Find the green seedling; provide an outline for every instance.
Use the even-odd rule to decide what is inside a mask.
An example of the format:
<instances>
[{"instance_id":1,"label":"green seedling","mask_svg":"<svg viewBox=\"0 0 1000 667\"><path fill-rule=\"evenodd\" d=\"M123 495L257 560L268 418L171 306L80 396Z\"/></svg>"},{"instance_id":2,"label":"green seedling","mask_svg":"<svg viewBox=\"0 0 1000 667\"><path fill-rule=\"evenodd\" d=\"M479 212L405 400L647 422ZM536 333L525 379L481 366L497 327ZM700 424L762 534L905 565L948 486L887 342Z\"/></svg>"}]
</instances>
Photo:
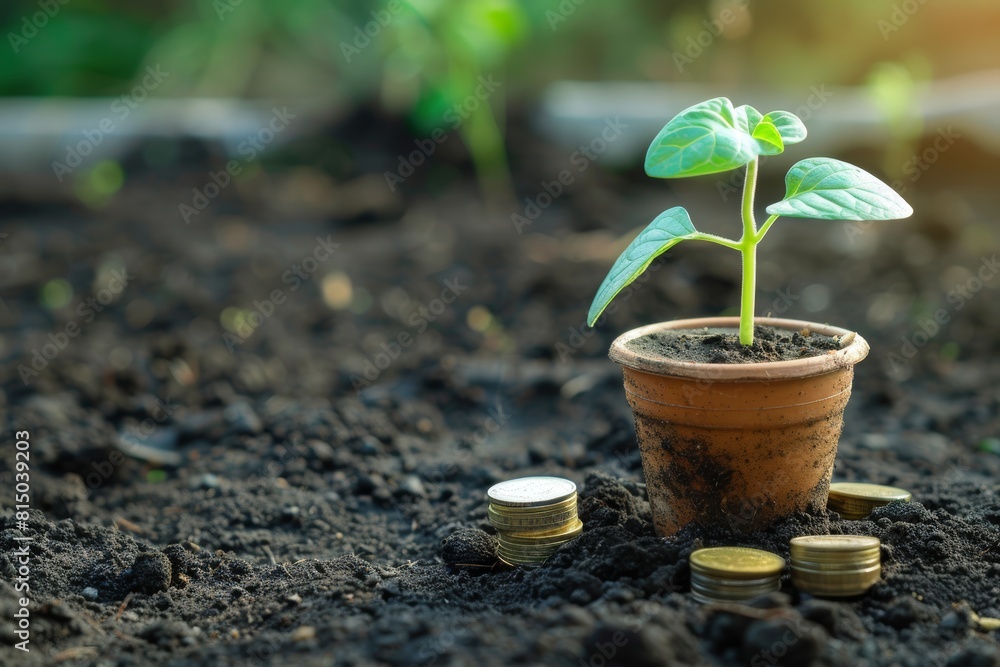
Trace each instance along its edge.
<instances>
[{"instance_id":1,"label":"green seedling","mask_svg":"<svg viewBox=\"0 0 1000 667\"><path fill-rule=\"evenodd\" d=\"M748 104L734 108L730 100L721 96L692 106L669 121L650 144L645 160L645 173L654 178L679 178L715 174L746 167L742 203L743 234L738 241L696 230L686 209L677 206L661 213L632 242L618 258L598 290L587 317L591 327L615 296L649 267L653 260L683 240L709 241L742 253L742 291L739 334L741 345L752 346L757 247L779 216L831 220L886 220L910 217L913 209L889 186L860 168L835 159L819 157L802 160L791 167L785 179L785 198L767 207L769 216L758 230L753 210L759 157L781 154L786 145L802 142L808 132L800 119L790 112L776 111L763 115Z\"/></svg>"}]
</instances>

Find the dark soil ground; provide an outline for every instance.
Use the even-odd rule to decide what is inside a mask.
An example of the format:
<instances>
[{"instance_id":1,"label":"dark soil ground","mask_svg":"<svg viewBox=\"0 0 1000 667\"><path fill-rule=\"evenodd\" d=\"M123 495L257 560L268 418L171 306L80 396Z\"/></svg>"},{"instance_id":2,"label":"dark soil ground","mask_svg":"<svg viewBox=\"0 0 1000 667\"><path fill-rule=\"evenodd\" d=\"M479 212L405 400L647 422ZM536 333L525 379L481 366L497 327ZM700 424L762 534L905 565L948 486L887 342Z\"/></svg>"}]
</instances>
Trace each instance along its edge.
<instances>
[{"instance_id":1,"label":"dark soil ground","mask_svg":"<svg viewBox=\"0 0 1000 667\"><path fill-rule=\"evenodd\" d=\"M919 217L862 228L839 223L784 221L761 250L759 313L825 322L861 332L873 349L858 369L834 478L898 485L913 491L914 503L878 509L868 521L841 521L836 515L796 516L764 533L738 538L691 527L669 541L654 536L620 371L605 357L609 342L621 331L657 320L735 313L740 259L714 246L679 245L596 332L584 327L586 307L621 246L611 243L682 198L706 232L735 230L738 202L721 202L713 182L668 185L590 168L528 228L517 234L507 212L485 212L456 141L392 194L380 174L413 144L350 125L340 134L288 148L281 162L226 190L187 225L177 212L223 157L187 154L187 169L159 167L154 177L135 157L124 189L102 209L84 210L48 176L9 176L0 181L2 208L2 517L0 521L0 633L4 664L405 665L883 665L973 667L1000 665L999 632L981 630L974 615L1000 617L1000 395L998 279L967 283L998 247L995 196L988 188L956 191L934 181L951 169L941 162L908 196ZM790 588L749 605L699 606L688 594L687 554L698 545L744 544L786 553L789 537L811 533L864 533L883 540L884 579L866 597L838 602L813 599ZM496 481L532 474L562 475L580 484L584 534L537 570L509 569L495 564L483 496ZM567 164L567 154L513 131L513 162L521 195L532 197ZM14 651L16 536L30 535L30 654ZM17 531L13 508L15 432L29 432L31 514L26 531ZM98 311L93 303L118 269L129 277ZM80 327L52 359L46 357L70 322ZM781 178L763 185L759 199L781 195ZM964 160L960 145L947 154L956 166Z\"/></svg>"}]
</instances>

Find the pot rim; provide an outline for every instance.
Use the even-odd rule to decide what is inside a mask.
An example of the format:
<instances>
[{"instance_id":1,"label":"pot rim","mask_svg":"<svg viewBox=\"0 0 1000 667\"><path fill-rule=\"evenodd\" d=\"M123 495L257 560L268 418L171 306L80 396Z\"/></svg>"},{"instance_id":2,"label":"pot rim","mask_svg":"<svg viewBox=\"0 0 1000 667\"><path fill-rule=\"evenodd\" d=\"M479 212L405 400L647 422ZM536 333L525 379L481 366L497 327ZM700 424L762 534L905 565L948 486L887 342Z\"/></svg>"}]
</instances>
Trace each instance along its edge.
<instances>
[{"instance_id":1,"label":"pot rim","mask_svg":"<svg viewBox=\"0 0 1000 667\"><path fill-rule=\"evenodd\" d=\"M761 381L809 377L850 369L868 355L870 348L866 340L854 332L834 326L801 320L760 317L754 318L754 323L790 331L806 328L826 336L842 336L855 333L854 340L846 347L827 354L794 360L740 364L708 363L677 360L640 353L625 347L627 343L641 336L666 330L697 329L708 327L739 329L739 317L709 317L675 320L638 327L621 335L613 341L609 353L611 360L625 367L658 375L710 380Z\"/></svg>"}]
</instances>

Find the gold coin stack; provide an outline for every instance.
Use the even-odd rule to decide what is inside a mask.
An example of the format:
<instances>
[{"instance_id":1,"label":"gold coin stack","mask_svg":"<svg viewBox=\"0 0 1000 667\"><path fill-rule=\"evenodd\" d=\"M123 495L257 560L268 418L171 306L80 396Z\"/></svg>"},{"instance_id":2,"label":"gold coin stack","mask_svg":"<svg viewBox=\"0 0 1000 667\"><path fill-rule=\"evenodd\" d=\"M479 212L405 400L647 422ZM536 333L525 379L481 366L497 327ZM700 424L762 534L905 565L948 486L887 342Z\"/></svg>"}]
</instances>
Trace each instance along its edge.
<instances>
[{"instance_id":1,"label":"gold coin stack","mask_svg":"<svg viewBox=\"0 0 1000 667\"><path fill-rule=\"evenodd\" d=\"M785 565L784 558L767 551L741 547L715 547L693 551L689 558L692 596L701 603L745 601L760 595L780 589L780 577Z\"/></svg>"},{"instance_id":2,"label":"gold coin stack","mask_svg":"<svg viewBox=\"0 0 1000 667\"><path fill-rule=\"evenodd\" d=\"M815 535L792 538L790 542L790 557L793 584L800 590L820 597L850 597L863 594L879 581L881 573L880 560L880 539L872 536L840 535Z\"/></svg>"},{"instance_id":3,"label":"gold coin stack","mask_svg":"<svg viewBox=\"0 0 1000 667\"><path fill-rule=\"evenodd\" d=\"M867 518L875 508L886 505L893 501L902 501L909 502L912 496L910 492L896 487L862 483L837 482L830 485L827 509L838 512L844 519L857 520Z\"/></svg>"},{"instance_id":4,"label":"gold coin stack","mask_svg":"<svg viewBox=\"0 0 1000 667\"><path fill-rule=\"evenodd\" d=\"M491 487L487 494L489 520L498 532L498 556L509 565L539 566L560 547L576 538L582 533L583 525L578 517L576 484L563 478L540 476L522 478L502 482Z\"/></svg>"}]
</instances>

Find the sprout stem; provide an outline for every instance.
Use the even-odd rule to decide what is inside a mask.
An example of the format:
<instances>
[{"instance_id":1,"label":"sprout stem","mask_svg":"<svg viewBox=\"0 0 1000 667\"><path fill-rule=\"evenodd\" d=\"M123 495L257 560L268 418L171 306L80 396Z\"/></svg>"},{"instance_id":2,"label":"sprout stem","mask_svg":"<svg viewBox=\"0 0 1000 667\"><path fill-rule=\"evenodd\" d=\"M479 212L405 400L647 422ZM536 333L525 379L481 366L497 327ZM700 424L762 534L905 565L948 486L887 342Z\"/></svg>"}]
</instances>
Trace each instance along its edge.
<instances>
[{"instance_id":1,"label":"sprout stem","mask_svg":"<svg viewBox=\"0 0 1000 667\"><path fill-rule=\"evenodd\" d=\"M755 298L756 270L756 246L759 241L753 209L755 189L757 177L758 158L754 158L747 166L743 191L742 216L744 230L740 242L740 249L742 256L742 291L739 332L740 343L745 346L753 345L754 337L753 333ZM768 224L774 221L769 219Z\"/></svg>"}]
</instances>

